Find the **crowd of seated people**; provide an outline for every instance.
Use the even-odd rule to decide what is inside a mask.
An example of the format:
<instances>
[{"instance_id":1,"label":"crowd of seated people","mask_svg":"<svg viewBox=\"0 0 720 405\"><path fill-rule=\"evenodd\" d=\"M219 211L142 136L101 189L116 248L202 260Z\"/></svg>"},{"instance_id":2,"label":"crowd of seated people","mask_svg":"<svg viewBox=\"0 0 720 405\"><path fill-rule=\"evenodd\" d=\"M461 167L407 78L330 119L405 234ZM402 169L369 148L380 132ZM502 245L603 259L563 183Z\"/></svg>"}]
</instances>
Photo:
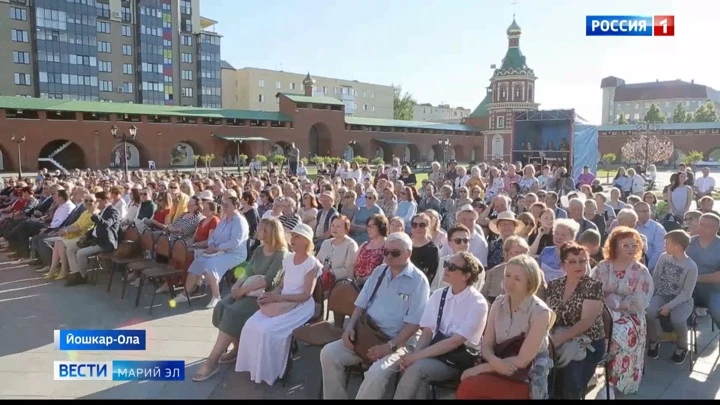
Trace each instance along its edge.
<instances>
[{"instance_id":1,"label":"crowd of seated people","mask_svg":"<svg viewBox=\"0 0 720 405\"><path fill-rule=\"evenodd\" d=\"M320 351L324 399L348 399L345 370L361 364L365 374L355 399L423 399L432 384L455 382L457 399L583 399L602 359L608 359L609 377L600 395L633 394L639 390L647 358L657 358L661 331L671 328L678 336L672 362L683 363L688 355L688 317L708 314L720 328L720 235L720 219L713 209L705 180L697 212L683 204L694 196L690 174L683 169L675 174L661 201L628 184L627 175L620 171L607 194L586 167L576 180L562 167L535 168L505 163L494 166L483 163L467 168L451 160L445 168L435 161L428 178L423 180L395 158L391 165L378 165L375 175L348 164L320 168L314 179L273 168L246 174L134 172L130 181L110 172L76 172L58 177L45 176L34 182L8 180L0 195L0 233L17 259L31 257L48 280L64 280L68 287L86 283L92 255L117 249L129 227L186 242L193 258L183 279L171 279L156 292L185 287L174 301L193 300L202 285L208 286L212 325L218 329L216 344L192 380L200 382L216 376L222 364L233 364L236 372L249 372L252 382L273 384L286 374L293 331L315 318L314 292L320 287L327 297L340 280L349 280L360 288L352 315L333 314L340 334ZM228 295L222 297L219 286L229 273L236 279ZM371 324L379 342L367 348L361 342ZM667 232L666 212L687 229ZM612 325L612 335L606 335L608 318Z\"/></svg>"}]
</instances>

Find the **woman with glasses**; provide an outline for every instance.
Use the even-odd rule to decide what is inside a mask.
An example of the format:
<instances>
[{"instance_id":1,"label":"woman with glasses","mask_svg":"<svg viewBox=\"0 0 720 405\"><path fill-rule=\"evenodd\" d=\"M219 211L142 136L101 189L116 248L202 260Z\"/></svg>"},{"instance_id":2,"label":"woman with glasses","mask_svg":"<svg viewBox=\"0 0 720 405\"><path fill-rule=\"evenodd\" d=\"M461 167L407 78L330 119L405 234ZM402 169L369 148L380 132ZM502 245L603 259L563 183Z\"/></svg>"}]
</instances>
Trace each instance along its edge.
<instances>
[{"instance_id":1,"label":"woman with glasses","mask_svg":"<svg viewBox=\"0 0 720 405\"><path fill-rule=\"evenodd\" d=\"M549 283L545 301L557 316L557 320L551 332L552 341L556 349L556 366L557 371L555 391L557 399L583 399L589 382L605 352L605 334L602 321L603 289L602 283L586 274L590 255L584 247L572 241L561 246L560 253L564 276ZM578 351L585 352L585 357L579 361L574 358Z\"/></svg>"},{"instance_id":2,"label":"woman with glasses","mask_svg":"<svg viewBox=\"0 0 720 405\"><path fill-rule=\"evenodd\" d=\"M548 282L560 278L564 275L560 257L560 247L566 243L575 240L580 226L576 221L569 219L559 219L554 221L552 229L552 234L553 246L545 247L541 252L538 258L538 261L543 272L545 280Z\"/></svg>"},{"instance_id":3,"label":"woman with glasses","mask_svg":"<svg viewBox=\"0 0 720 405\"><path fill-rule=\"evenodd\" d=\"M366 223L369 218L377 214L384 215L382 209L377 204L378 193L373 189L368 189L365 194L366 203L364 207L360 207L358 211L354 216L352 220L351 231L350 236L359 244L368 240L369 236Z\"/></svg>"},{"instance_id":4,"label":"woman with glasses","mask_svg":"<svg viewBox=\"0 0 720 405\"><path fill-rule=\"evenodd\" d=\"M362 285L376 267L383 263L383 249L388 232L388 219L383 215L374 215L367 220L367 231L369 235L369 240L360 245L357 254L354 276L358 285Z\"/></svg>"},{"instance_id":5,"label":"woman with glasses","mask_svg":"<svg viewBox=\"0 0 720 405\"><path fill-rule=\"evenodd\" d=\"M348 190L343 186L344 191L342 194L342 198L338 207L338 210L340 214L345 216L352 222L355 216L358 212L360 208L356 205L357 197L357 193L353 190Z\"/></svg>"},{"instance_id":6,"label":"woman with glasses","mask_svg":"<svg viewBox=\"0 0 720 405\"><path fill-rule=\"evenodd\" d=\"M410 260L416 267L426 275L430 284L434 279L437 271L439 260L439 250L433 241L429 231L430 223L430 219L427 214L423 213L412 218L411 225L411 238L413 245L412 254Z\"/></svg>"},{"instance_id":7,"label":"woman with glasses","mask_svg":"<svg viewBox=\"0 0 720 405\"><path fill-rule=\"evenodd\" d=\"M418 206L416 202L413 197L412 193L409 187L403 187L399 197L399 201L397 207L395 215L403 219L406 225L406 232L410 233L410 222L417 212Z\"/></svg>"},{"instance_id":8,"label":"woman with glasses","mask_svg":"<svg viewBox=\"0 0 720 405\"><path fill-rule=\"evenodd\" d=\"M594 272L593 277L603 283L604 304L610 309L614 322L610 346L611 360L609 364L610 372L609 380L611 397L614 397L614 388L625 394L632 394L638 391L643 373L645 350L647 336L646 311L654 290L653 281L648 269L642 264L643 240L636 229L620 226L612 231L605 245L604 252L605 260L599 263ZM605 390L601 390L601 395L605 395Z\"/></svg>"},{"instance_id":9,"label":"woman with glasses","mask_svg":"<svg viewBox=\"0 0 720 405\"><path fill-rule=\"evenodd\" d=\"M466 187L460 187L457 191L457 196L456 194L457 200L456 207L460 207L464 205L468 205L472 204L472 200L469 195L469 189Z\"/></svg>"},{"instance_id":10,"label":"woman with glasses","mask_svg":"<svg viewBox=\"0 0 720 405\"><path fill-rule=\"evenodd\" d=\"M313 193L305 192L302 197L302 201L298 209L298 214L301 218L302 222L308 225L314 230L317 226L318 202L316 197Z\"/></svg>"},{"instance_id":11,"label":"woman with glasses","mask_svg":"<svg viewBox=\"0 0 720 405\"><path fill-rule=\"evenodd\" d=\"M145 219L152 218L157 208L156 204L153 200L153 194L150 188L144 188L140 191L141 199L141 204L137 216L137 221L144 221Z\"/></svg>"},{"instance_id":12,"label":"woman with glasses","mask_svg":"<svg viewBox=\"0 0 720 405\"><path fill-rule=\"evenodd\" d=\"M398 364L403 372L395 390L394 399L423 399L427 390L426 384L434 382L454 380L460 376L463 370L452 366L442 360L444 355L466 346L478 351L490 307L487 302L474 286L482 276L483 267L476 258L467 252L461 252L448 257L444 264L443 282L448 285L440 290L433 292L425 307L420 323L421 334L412 353L404 355Z\"/></svg>"},{"instance_id":13,"label":"woman with glasses","mask_svg":"<svg viewBox=\"0 0 720 405\"><path fill-rule=\"evenodd\" d=\"M43 277L47 279L62 280L66 279L69 273L69 269L68 258L64 241L77 239L84 235L94 227L94 222L90 219L93 215L98 213L95 202L96 200L94 194L86 193L83 200L83 204L85 209L74 223L58 231L58 237L56 241L52 242L54 247L49 272ZM56 275L56 271L59 266L61 267L60 273ZM51 241L46 240L46 243Z\"/></svg>"},{"instance_id":14,"label":"woman with glasses","mask_svg":"<svg viewBox=\"0 0 720 405\"><path fill-rule=\"evenodd\" d=\"M227 197L223 202L223 216L208 241L208 246L200 257L195 257L188 270L186 282L186 290L190 291L196 284L199 277L204 275L209 283L213 297L206 308L213 309L221 300L219 288L219 282L225 273L247 259L247 242L249 238L249 226L244 216L239 212L240 202L237 197ZM189 299L186 295L181 294L176 297L176 301L185 301Z\"/></svg>"},{"instance_id":15,"label":"woman with glasses","mask_svg":"<svg viewBox=\"0 0 720 405\"><path fill-rule=\"evenodd\" d=\"M402 166L400 175L397 180L401 181L407 186L413 186L418 183L417 182L416 175L413 173L408 165L403 165L405 166Z\"/></svg>"},{"instance_id":16,"label":"woman with glasses","mask_svg":"<svg viewBox=\"0 0 720 405\"><path fill-rule=\"evenodd\" d=\"M257 209L260 218L264 218L265 212L272 210L274 199L268 190L264 190L260 192L260 203Z\"/></svg>"}]
</instances>

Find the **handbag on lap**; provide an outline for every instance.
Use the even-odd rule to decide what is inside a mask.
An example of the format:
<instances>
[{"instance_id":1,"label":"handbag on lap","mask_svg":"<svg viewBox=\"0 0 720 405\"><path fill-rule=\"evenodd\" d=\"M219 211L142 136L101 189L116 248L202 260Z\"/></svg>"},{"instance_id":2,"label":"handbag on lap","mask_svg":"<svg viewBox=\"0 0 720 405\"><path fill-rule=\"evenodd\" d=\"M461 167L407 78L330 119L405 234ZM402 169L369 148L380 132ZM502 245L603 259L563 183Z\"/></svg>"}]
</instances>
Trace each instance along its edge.
<instances>
[{"instance_id":1,"label":"handbag on lap","mask_svg":"<svg viewBox=\"0 0 720 405\"><path fill-rule=\"evenodd\" d=\"M463 371L475 366L479 360L479 351L463 344L458 347L448 352L438 356L435 358L449 366ZM450 287L446 287L442 294L438 314L436 332L428 346L433 345L450 337L440 332L440 328L446 297Z\"/></svg>"}]
</instances>

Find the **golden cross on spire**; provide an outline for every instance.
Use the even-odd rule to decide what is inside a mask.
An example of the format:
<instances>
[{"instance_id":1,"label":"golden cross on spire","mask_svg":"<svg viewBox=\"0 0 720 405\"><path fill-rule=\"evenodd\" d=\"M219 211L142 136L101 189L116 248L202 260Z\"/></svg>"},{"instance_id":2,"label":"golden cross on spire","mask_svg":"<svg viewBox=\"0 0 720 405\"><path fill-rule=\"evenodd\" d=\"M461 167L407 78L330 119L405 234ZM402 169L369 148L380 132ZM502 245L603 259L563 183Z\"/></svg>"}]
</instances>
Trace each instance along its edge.
<instances>
[{"instance_id":1,"label":"golden cross on spire","mask_svg":"<svg viewBox=\"0 0 720 405\"><path fill-rule=\"evenodd\" d=\"M515 18L515 8L517 7L515 7L518 3L518 1L516 0L512 0L510 4L513 6L513 18Z\"/></svg>"}]
</instances>

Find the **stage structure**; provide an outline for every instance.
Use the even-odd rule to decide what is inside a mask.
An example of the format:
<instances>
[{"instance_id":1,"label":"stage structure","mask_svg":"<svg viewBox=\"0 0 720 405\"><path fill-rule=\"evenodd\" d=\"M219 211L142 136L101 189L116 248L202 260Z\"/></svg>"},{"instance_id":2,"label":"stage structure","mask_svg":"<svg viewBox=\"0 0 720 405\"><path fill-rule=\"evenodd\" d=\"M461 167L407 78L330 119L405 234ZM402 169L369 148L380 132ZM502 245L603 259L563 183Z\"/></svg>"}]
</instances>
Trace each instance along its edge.
<instances>
[{"instance_id":1,"label":"stage structure","mask_svg":"<svg viewBox=\"0 0 720 405\"><path fill-rule=\"evenodd\" d=\"M547 110L545 111L528 111L516 112L513 122L512 151L513 161L518 161L536 166L552 165L563 166L576 177L580 174L583 165L589 165L593 171L597 168L598 157L597 127L590 125L577 117L574 110Z\"/></svg>"}]
</instances>

